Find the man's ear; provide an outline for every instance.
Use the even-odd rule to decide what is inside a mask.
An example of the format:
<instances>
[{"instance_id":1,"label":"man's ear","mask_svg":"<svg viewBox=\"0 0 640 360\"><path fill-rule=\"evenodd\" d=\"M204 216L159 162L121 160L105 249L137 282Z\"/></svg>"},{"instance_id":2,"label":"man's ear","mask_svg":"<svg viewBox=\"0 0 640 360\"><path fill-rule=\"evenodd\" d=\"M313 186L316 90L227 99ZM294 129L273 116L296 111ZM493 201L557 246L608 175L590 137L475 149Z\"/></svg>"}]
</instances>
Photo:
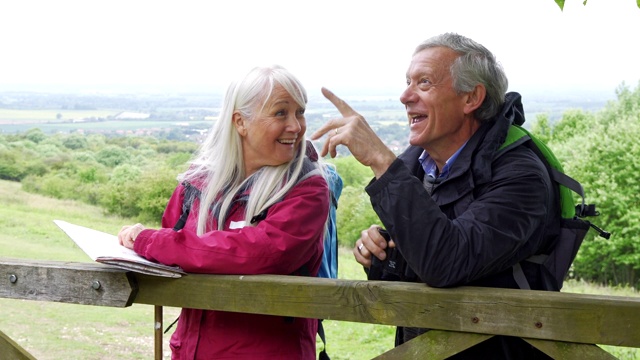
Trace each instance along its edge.
<instances>
[{"instance_id":1,"label":"man's ear","mask_svg":"<svg viewBox=\"0 0 640 360\"><path fill-rule=\"evenodd\" d=\"M486 96L486 89L483 84L479 84L475 86L473 90L467 93L464 110L464 114L470 114L474 112L478 108L481 106Z\"/></svg>"},{"instance_id":2,"label":"man's ear","mask_svg":"<svg viewBox=\"0 0 640 360\"><path fill-rule=\"evenodd\" d=\"M236 129L240 136L246 136L247 132L245 121L245 119L243 115L236 111L236 112L233 113L232 120Z\"/></svg>"}]
</instances>

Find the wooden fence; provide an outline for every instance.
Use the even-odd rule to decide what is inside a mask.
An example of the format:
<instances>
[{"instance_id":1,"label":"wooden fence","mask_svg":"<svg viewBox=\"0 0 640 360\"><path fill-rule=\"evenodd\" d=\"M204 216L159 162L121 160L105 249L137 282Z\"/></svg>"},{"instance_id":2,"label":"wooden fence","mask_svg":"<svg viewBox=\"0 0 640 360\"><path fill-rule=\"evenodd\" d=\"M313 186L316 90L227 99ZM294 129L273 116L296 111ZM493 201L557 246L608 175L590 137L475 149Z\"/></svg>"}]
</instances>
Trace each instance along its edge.
<instances>
[{"instance_id":1,"label":"wooden fence","mask_svg":"<svg viewBox=\"0 0 640 360\"><path fill-rule=\"evenodd\" d=\"M178 279L163 278L122 271L95 263L48 262L0 258L0 298L21 299L116 307L127 307L134 303L156 305L156 360L162 357L162 306L183 307L299 317L319 318L343 321L429 328L434 330L381 355L376 359L443 359L495 335L507 335L520 337L556 359L615 359L610 354L594 344L640 348L640 298L471 287L438 289L419 284L371 281L338 280L302 277L266 275L243 276L190 274ZM0 354L8 354L3 359L34 359L26 351L0 331Z\"/></svg>"}]
</instances>

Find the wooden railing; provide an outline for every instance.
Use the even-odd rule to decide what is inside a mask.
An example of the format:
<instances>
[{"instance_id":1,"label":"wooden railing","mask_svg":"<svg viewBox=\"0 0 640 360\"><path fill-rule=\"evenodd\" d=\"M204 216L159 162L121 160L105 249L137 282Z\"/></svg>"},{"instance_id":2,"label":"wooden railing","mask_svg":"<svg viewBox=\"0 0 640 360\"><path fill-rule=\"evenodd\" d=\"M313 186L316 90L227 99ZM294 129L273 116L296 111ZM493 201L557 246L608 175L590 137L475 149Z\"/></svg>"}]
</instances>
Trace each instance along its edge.
<instances>
[{"instance_id":1,"label":"wooden railing","mask_svg":"<svg viewBox=\"0 0 640 360\"><path fill-rule=\"evenodd\" d=\"M471 287L438 289L419 284L392 282L342 280L287 276L264 275L244 276L190 274L179 279L173 279L142 275L92 263L46 262L0 258L0 298L22 299L117 307L125 307L135 303L156 305L156 321L162 321L161 306L183 307L299 317L318 318L343 321L429 328L433 330L403 345L380 355L379 359L443 359L496 335L519 336L555 359L610 359L616 358L594 344L640 348L640 298ZM7 359L33 359L20 346L0 332L0 354L9 354ZM161 355L161 343L156 335L156 358Z\"/></svg>"}]
</instances>

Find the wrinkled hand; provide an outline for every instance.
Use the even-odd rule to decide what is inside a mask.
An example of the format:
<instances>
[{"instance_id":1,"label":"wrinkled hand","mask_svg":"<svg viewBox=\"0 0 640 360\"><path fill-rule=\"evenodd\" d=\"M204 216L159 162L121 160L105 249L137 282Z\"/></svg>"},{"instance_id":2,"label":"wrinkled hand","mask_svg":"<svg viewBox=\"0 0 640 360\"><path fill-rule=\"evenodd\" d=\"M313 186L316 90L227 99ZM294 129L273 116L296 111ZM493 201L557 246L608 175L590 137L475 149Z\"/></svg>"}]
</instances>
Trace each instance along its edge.
<instances>
[{"instance_id":1,"label":"wrinkled hand","mask_svg":"<svg viewBox=\"0 0 640 360\"><path fill-rule=\"evenodd\" d=\"M349 105L326 88L322 88L322 93L338 110L343 118L333 119L328 121L310 137L315 140L328 133L327 139L321 151L321 157L330 154L332 158L337 155L336 147L341 144L348 147L352 155L363 165L371 167L377 179L387 170L396 157L392 151L387 147L371 128L363 116L354 111Z\"/></svg>"},{"instance_id":2,"label":"wrinkled hand","mask_svg":"<svg viewBox=\"0 0 640 360\"><path fill-rule=\"evenodd\" d=\"M146 228L138 222L138 224L127 226L123 226L118 234L118 238L119 244L129 249L133 249L135 240L140 233Z\"/></svg>"},{"instance_id":3,"label":"wrinkled hand","mask_svg":"<svg viewBox=\"0 0 640 360\"><path fill-rule=\"evenodd\" d=\"M371 259L372 255L375 256L382 261L386 259L386 254L385 250L387 246L387 242L383 236L379 232L380 225L371 225L370 228L366 229L361 232L361 238L356 241L353 253L356 261L366 268L371 268ZM392 248L396 246L393 241L389 241L388 246Z\"/></svg>"}]
</instances>

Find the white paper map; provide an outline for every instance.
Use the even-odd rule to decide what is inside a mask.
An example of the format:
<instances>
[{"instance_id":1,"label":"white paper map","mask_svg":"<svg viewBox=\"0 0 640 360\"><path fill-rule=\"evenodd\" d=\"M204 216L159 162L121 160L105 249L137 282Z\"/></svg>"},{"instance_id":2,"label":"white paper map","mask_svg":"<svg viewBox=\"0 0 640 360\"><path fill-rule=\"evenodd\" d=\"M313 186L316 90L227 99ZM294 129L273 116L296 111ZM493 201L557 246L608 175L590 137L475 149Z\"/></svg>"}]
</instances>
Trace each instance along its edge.
<instances>
[{"instance_id":1,"label":"white paper map","mask_svg":"<svg viewBox=\"0 0 640 360\"><path fill-rule=\"evenodd\" d=\"M115 266L127 270L153 275L178 278L182 276L185 272L181 268L152 262L142 257L133 251L120 245L118 241L117 236L81 226L73 224L60 220L54 220L54 223L58 226L94 261Z\"/></svg>"}]
</instances>

